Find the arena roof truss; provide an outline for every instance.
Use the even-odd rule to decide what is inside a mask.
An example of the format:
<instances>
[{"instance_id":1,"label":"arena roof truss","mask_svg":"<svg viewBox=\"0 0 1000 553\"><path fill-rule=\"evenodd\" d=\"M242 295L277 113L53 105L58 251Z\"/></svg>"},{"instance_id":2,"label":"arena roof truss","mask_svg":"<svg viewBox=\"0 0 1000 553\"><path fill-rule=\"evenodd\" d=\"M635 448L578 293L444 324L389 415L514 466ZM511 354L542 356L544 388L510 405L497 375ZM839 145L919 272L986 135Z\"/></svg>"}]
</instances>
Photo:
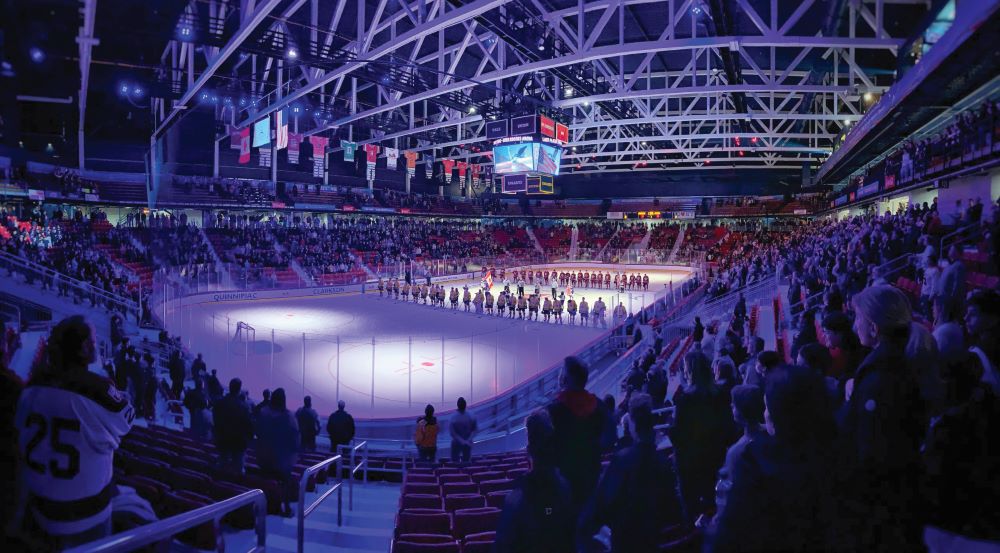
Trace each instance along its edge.
<instances>
[{"instance_id":1,"label":"arena roof truss","mask_svg":"<svg viewBox=\"0 0 1000 553\"><path fill-rule=\"evenodd\" d=\"M478 159L488 147L484 130L487 120L539 112L570 126L570 142L563 158L563 171L577 173L727 168L796 169L823 161L837 140L893 82L897 57L906 37L890 35L888 21L920 6L912 0L600 0L476 0L465 2L442 0L193 0L185 17L202 19L205 41L172 40L163 53L161 75L177 94L154 101L158 135L211 93L217 120L243 127L282 108L294 109L298 133L330 135L336 152L339 139L381 143L446 157ZM912 30L896 24L896 35Z\"/></svg>"}]
</instances>

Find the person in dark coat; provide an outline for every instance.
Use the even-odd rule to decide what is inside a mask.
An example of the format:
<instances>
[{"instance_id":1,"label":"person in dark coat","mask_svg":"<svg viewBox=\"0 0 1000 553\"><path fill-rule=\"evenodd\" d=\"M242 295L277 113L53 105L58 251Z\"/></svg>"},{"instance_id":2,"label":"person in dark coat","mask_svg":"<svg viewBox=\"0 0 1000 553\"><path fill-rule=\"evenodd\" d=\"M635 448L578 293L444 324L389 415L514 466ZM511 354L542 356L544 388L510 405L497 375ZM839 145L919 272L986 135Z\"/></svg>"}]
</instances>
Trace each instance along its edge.
<instances>
[{"instance_id":1,"label":"person in dark coat","mask_svg":"<svg viewBox=\"0 0 1000 553\"><path fill-rule=\"evenodd\" d=\"M213 418L216 429L214 435L216 445L219 455L219 465L222 470L243 474L244 470L245 453L253 434L250 409L243 398L242 383L239 378L233 378L229 384L229 393L215 404L213 410Z\"/></svg>"},{"instance_id":2,"label":"person in dark coat","mask_svg":"<svg viewBox=\"0 0 1000 553\"><path fill-rule=\"evenodd\" d=\"M318 414L312 407L311 396L306 396L303 398L304 406L298 409L295 414L296 420L299 427L301 445L303 451L315 451L316 447L316 437L321 429Z\"/></svg>"},{"instance_id":3,"label":"person in dark coat","mask_svg":"<svg viewBox=\"0 0 1000 553\"><path fill-rule=\"evenodd\" d=\"M331 451L335 453L339 453L338 446L350 444L355 435L355 423L353 417L345 411L346 404L342 399L338 403L338 409L328 418L327 425L327 431L330 437L331 445Z\"/></svg>"},{"instance_id":4,"label":"person in dark coat","mask_svg":"<svg viewBox=\"0 0 1000 553\"><path fill-rule=\"evenodd\" d=\"M185 365L179 351L175 349L171 354L168 364L169 374L171 381L171 391L175 399L181 399L184 386L183 385L186 374Z\"/></svg>"},{"instance_id":5,"label":"person in dark coat","mask_svg":"<svg viewBox=\"0 0 1000 553\"><path fill-rule=\"evenodd\" d=\"M224 390L217 375L217 370L213 369L206 380L206 387L211 403L215 403L217 401L223 396Z\"/></svg>"},{"instance_id":6,"label":"person in dark coat","mask_svg":"<svg viewBox=\"0 0 1000 553\"><path fill-rule=\"evenodd\" d=\"M747 442L732 464L729 485L720 486L719 509L708 529L705 550L710 553L730 552L827 551L840 549L838 536L845 534L836 522L842 519L834 500L836 483L829 477L833 471L836 432L822 377L814 371L805 367L783 366L774 370L768 377L764 394L767 408L765 414L767 433Z\"/></svg>"},{"instance_id":7,"label":"person in dark coat","mask_svg":"<svg viewBox=\"0 0 1000 553\"><path fill-rule=\"evenodd\" d=\"M684 359L684 374L686 385L675 397L675 418L669 436L674 446L680 496L683 501L688 522L692 523L714 504L714 489L716 473L722 466L726 450L735 431L730 408L730 399L714 384L711 366L707 358L701 352L689 352Z\"/></svg>"},{"instance_id":8,"label":"person in dark coat","mask_svg":"<svg viewBox=\"0 0 1000 553\"><path fill-rule=\"evenodd\" d=\"M193 434L201 439L209 439L211 432L211 424L208 418L207 410L209 406L202 379L195 379L195 388L185 390L183 402L184 407L188 409L190 421L190 427Z\"/></svg>"},{"instance_id":9,"label":"person in dark coat","mask_svg":"<svg viewBox=\"0 0 1000 553\"><path fill-rule=\"evenodd\" d=\"M289 501L292 485L292 471L300 451L299 430L295 417L287 408L284 388L277 388L271 395L269 409L262 410L256 423L257 441L257 460L262 473L278 480L283 487L281 516L291 517L292 513Z\"/></svg>"},{"instance_id":10,"label":"person in dark coat","mask_svg":"<svg viewBox=\"0 0 1000 553\"><path fill-rule=\"evenodd\" d=\"M192 378L198 378L203 376L207 376L207 368L201 353L198 353L196 359L192 362L191 367Z\"/></svg>"},{"instance_id":11,"label":"person in dark coat","mask_svg":"<svg viewBox=\"0 0 1000 553\"><path fill-rule=\"evenodd\" d=\"M704 336L705 329L699 317L695 316L694 325L692 333L692 339L694 343L699 343L703 340Z\"/></svg>"},{"instance_id":12,"label":"person in dark coat","mask_svg":"<svg viewBox=\"0 0 1000 553\"><path fill-rule=\"evenodd\" d=\"M554 401L546 407L556 432L557 466L564 477L568 480L573 491L574 502L579 508L588 499L595 489L601 471L601 454L613 446L616 436L605 406L596 396L585 389L589 373L588 367L576 357L566 357L560 376L561 390Z\"/></svg>"},{"instance_id":13,"label":"person in dark coat","mask_svg":"<svg viewBox=\"0 0 1000 553\"><path fill-rule=\"evenodd\" d=\"M557 468L556 432L547 410L537 410L527 417L525 424L528 443L527 450L531 462L529 472L517 478L512 491L506 496L497 529L494 553L574 553L574 536L576 521L576 508L573 501L570 485Z\"/></svg>"},{"instance_id":14,"label":"person in dark coat","mask_svg":"<svg viewBox=\"0 0 1000 553\"><path fill-rule=\"evenodd\" d=\"M631 398L628 408L629 433L634 439L634 443L615 454L600 480L596 493L581 514L578 530L578 547L584 551L600 527L606 525L611 529L611 553L653 553L659 551L661 529L681 521L681 505L676 493L676 477L669 453L665 450L657 450L651 399L647 394L637 394Z\"/></svg>"},{"instance_id":15,"label":"person in dark coat","mask_svg":"<svg viewBox=\"0 0 1000 553\"><path fill-rule=\"evenodd\" d=\"M855 331L863 345L872 349L847 386L848 397L839 414L843 442L840 449L845 454L843 492L846 496L844 516L859 521L852 533L856 548L871 551L911 551L921 547L921 527L916 511L920 466L919 447L924 434L925 411L915 374L905 353L912 317L909 299L892 285L870 286L854 297Z\"/></svg>"}]
</instances>

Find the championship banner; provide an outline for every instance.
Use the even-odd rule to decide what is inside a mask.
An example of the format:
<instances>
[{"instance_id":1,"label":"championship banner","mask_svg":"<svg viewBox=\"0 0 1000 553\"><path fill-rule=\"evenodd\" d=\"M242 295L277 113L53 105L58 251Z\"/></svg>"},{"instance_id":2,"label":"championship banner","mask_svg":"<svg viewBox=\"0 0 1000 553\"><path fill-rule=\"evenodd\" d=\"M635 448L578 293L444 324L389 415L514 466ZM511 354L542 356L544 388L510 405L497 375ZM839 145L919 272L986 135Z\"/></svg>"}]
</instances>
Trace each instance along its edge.
<instances>
[{"instance_id":1,"label":"championship banner","mask_svg":"<svg viewBox=\"0 0 1000 553\"><path fill-rule=\"evenodd\" d=\"M452 172L455 164L455 160L445 159L442 162L443 169L444 179L446 183L450 183L452 179Z\"/></svg>"},{"instance_id":2,"label":"championship banner","mask_svg":"<svg viewBox=\"0 0 1000 553\"><path fill-rule=\"evenodd\" d=\"M481 164L480 167L483 179L489 186L493 185L493 164Z\"/></svg>"},{"instance_id":3,"label":"championship banner","mask_svg":"<svg viewBox=\"0 0 1000 553\"><path fill-rule=\"evenodd\" d=\"M387 160L387 168L394 170L398 169L397 168L397 162L399 153L399 149L386 147L385 152Z\"/></svg>"},{"instance_id":4,"label":"championship banner","mask_svg":"<svg viewBox=\"0 0 1000 553\"><path fill-rule=\"evenodd\" d=\"M241 150L242 148L242 130L235 127L227 125L228 132L230 137L230 149Z\"/></svg>"},{"instance_id":5,"label":"championship banner","mask_svg":"<svg viewBox=\"0 0 1000 553\"><path fill-rule=\"evenodd\" d=\"M240 130L240 149L239 164L245 164L249 163L250 159L251 140L250 135L250 128L249 127Z\"/></svg>"},{"instance_id":6,"label":"championship banner","mask_svg":"<svg viewBox=\"0 0 1000 553\"><path fill-rule=\"evenodd\" d=\"M276 150L280 150L287 147L289 139L288 132L287 109L281 109L276 112Z\"/></svg>"},{"instance_id":7,"label":"championship banner","mask_svg":"<svg viewBox=\"0 0 1000 553\"><path fill-rule=\"evenodd\" d=\"M355 151L357 148L358 144L355 142L345 140L341 140L340 143L342 150L343 148L344 160L346 162L355 162Z\"/></svg>"},{"instance_id":8,"label":"championship banner","mask_svg":"<svg viewBox=\"0 0 1000 553\"><path fill-rule=\"evenodd\" d=\"M464 188L466 183L466 174L468 166L468 163L464 161L457 162L457 166L459 178L459 182L460 186Z\"/></svg>"},{"instance_id":9,"label":"championship banner","mask_svg":"<svg viewBox=\"0 0 1000 553\"><path fill-rule=\"evenodd\" d=\"M264 118L254 123L253 130L253 147L259 148L270 144L271 137L270 122L270 116L265 116Z\"/></svg>"},{"instance_id":10,"label":"championship banner","mask_svg":"<svg viewBox=\"0 0 1000 553\"><path fill-rule=\"evenodd\" d=\"M408 150L404 151L403 155L406 160L406 168L408 177L412 178L415 174L416 161L419 157L419 153Z\"/></svg>"},{"instance_id":11,"label":"championship banner","mask_svg":"<svg viewBox=\"0 0 1000 553\"><path fill-rule=\"evenodd\" d=\"M480 164L471 164L470 166L472 177L472 184L474 187L478 187L480 183Z\"/></svg>"},{"instance_id":12,"label":"championship banner","mask_svg":"<svg viewBox=\"0 0 1000 553\"><path fill-rule=\"evenodd\" d=\"M556 137L555 121L549 118L544 116L539 116L540 126L540 132L543 136L547 136L552 138Z\"/></svg>"},{"instance_id":13,"label":"championship banner","mask_svg":"<svg viewBox=\"0 0 1000 553\"><path fill-rule=\"evenodd\" d=\"M567 126L562 124L556 123L556 139L561 142L568 143L569 139L569 130Z\"/></svg>"},{"instance_id":14,"label":"championship banner","mask_svg":"<svg viewBox=\"0 0 1000 553\"><path fill-rule=\"evenodd\" d=\"M313 147L313 177L323 177L325 170L325 149L330 139L320 136L314 135L309 137L310 142Z\"/></svg>"},{"instance_id":15,"label":"championship banner","mask_svg":"<svg viewBox=\"0 0 1000 553\"><path fill-rule=\"evenodd\" d=\"M264 167L271 167L272 161L272 152L271 148L261 148L258 150L259 156L259 166Z\"/></svg>"},{"instance_id":16,"label":"championship banner","mask_svg":"<svg viewBox=\"0 0 1000 553\"><path fill-rule=\"evenodd\" d=\"M373 183L375 179L375 167L380 147L375 144L364 144L363 148L366 154L366 177L369 183Z\"/></svg>"},{"instance_id":17,"label":"championship banner","mask_svg":"<svg viewBox=\"0 0 1000 553\"><path fill-rule=\"evenodd\" d=\"M298 133L288 133L288 162L291 164L298 164L299 162L300 146L303 136Z\"/></svg>"},{"instance_id":18,"label":"championship banner","mask_svg":"<svg viewBox=\"0 0 1000 553\"><path fill-rule=\"evenodd\" d=\"M424 158L425 168L425 172L427 180L431 180L433 177L433 160L434 162L433 155L429 154Z\"/></svg>"}]
</instances>

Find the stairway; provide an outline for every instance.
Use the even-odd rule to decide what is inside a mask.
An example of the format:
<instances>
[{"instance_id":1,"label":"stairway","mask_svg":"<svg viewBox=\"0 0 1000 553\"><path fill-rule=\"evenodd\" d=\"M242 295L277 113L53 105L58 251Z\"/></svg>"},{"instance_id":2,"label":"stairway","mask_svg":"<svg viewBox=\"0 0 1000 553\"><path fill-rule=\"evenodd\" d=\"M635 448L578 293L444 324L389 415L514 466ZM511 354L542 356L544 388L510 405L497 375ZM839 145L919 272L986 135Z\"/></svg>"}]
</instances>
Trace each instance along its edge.
<instances>
[{"instance_id":1,"label":"stairway","mask_svg":"<svg viewBox=\"0 0 1000 553\"><path fill-rule=\"evenodd\" d=\"M299 263L295 257L289 257L289 267L302 282L306 287L315 287L316 283L312 277ZM282 253L286 251L284 247L276 238L273 233L268 232L276 252Z\"/></svg>"},{"instance_id":2,"label":"stairway","mask_svg":"<svg viewBox=\"0 0 1000 553\"><path fill-rule=\"evenodd\" d=\"M682 244L685 236L685 232L686 226L682 225L679 232L667 261L667 263L673 263Z\"/></svg>"},{"instance_id":3,"label":"stairway","mask_svg":"<svg viewBox=\"0 0 1000 553\"><path fill-rule=\"evenodd\" d=\"M579 232L578 227L574 225L571 229L571 243L568 255L569 260L576 260L578 252L578 242Z\"/></svg>"},{"instance_id":4,"label":"stairway","mask_svg":"<svg viewBox=\"0 0 1000 553\"><path fill-rule=\"evenodd\" d=\"M235 285L230 272L227 268L218 254L213 244L209 239L203 227L198 226L197 228L200 236L204 244L206 244L211 255L217 272L220 276L222 285L224 289L234 289Z\"/></svg>"},{"instance_id":5,"label":"stairway","mask_svg":"<svg viewBox=\"0 0 1000 553\"><path fill-rule=\"evenodd\" d=\"M525 226L526 233L532 241L536 250L540 255L544 257L545 253L544 249L539 241L537 237L534 233L531 226Z\"/></svg>"},{"instance_id":6,"label":"stairway","mask_svg":"<svg viewBox=\"0 0 1000 553\"><path fill-rule=\"evenodd\" d=\"M617 228L615 232L605 243L599 251L594 257L593 260L597 261L601 261L603 259L603 255L609 244L613 242L615 238L621 230L621 228Z\"/></svg>"},{"instance_id":7,"label":"stairway","mask_svg":"<svg viewBox=\"0 0 1000 553\"><path fill-rule=\"evenodd\" d=\"M647 250L652 237L653 225L647 225L647 231L643 238L636 244L632 246L632 249L643 251Z\"/></svg>"}]
</instances>

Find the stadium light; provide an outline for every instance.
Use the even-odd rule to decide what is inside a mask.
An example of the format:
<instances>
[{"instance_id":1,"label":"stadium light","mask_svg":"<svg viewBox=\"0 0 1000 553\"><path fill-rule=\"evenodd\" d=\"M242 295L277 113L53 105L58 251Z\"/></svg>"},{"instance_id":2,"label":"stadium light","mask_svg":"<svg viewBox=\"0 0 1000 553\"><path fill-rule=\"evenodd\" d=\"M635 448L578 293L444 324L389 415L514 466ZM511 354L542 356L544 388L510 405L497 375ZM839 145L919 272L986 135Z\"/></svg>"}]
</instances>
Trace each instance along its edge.
<instances>
[{"instance_id":1,"label":"stadium light","mask_svg":"<svg viewBox=\"0 0 1000 553\"><path fill-rule=\"evenodd\" d=\"M470 115L471 114L475 114L476 112L477 111L475 106L470 106L468 111Z\"/></svg>"},{"instance_id":2,"label":"stadium light","mask_svg":"<svg viewBox=\"0 0 1000 553\"><path fill-rule=\"evenodd\" d=\"M290 47L287 51L287 58L290 60L295 60L298 58L299 54L296 48L294 47Z\"/></svg>"},{"instance_id":3,"label":"stadium light","mask_svg":"<svg viewBox=\"0 0 1000 553\"><path fill-rule=\"evenodd\" d=\"M36 47L32 47L29 51L29 56L32 61L37 64L44 62L45 58L45 54L40 48Z\"/></svg>"}]
</instances>

